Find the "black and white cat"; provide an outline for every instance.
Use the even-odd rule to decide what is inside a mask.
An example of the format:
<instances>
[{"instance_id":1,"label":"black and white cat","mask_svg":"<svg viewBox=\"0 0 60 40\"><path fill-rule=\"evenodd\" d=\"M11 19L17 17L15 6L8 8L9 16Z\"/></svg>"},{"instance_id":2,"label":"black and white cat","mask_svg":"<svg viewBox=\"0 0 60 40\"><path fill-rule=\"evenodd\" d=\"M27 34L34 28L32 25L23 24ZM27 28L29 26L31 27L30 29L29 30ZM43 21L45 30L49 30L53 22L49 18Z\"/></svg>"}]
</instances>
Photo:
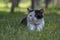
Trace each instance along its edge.
<instances>
[{"instance_id":1,"label":"black and white cat","mask_svg":"<svg viewBox=\"0 0 60 40\"><path fill-rule=\"evenodd\" d=\"M37 10L32 10L28 9L28 13L27 17L22 20L21 23L25 24L25 26L26 24L29 30L34 30L41 31L43 29L44 23L44 13L43 15L44 10L43 9Z\"/></svg>"}]
</instances>

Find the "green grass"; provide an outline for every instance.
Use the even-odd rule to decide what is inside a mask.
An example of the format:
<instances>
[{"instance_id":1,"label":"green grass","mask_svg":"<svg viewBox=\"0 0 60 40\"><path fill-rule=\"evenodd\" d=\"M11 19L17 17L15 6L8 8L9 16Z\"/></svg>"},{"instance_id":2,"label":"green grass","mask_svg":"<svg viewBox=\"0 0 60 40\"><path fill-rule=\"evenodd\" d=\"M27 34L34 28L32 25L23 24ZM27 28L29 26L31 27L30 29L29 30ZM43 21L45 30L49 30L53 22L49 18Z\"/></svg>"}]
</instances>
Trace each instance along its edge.
<instances>
[{"instance_id":1,"label":"green grass","mask_svg":"<svg viewBox=\"0 0 60 40\"><path fill-rule=\"evenodd\" d=\"M44 18L45 18L45 25L43 29L41 32L31 31L31 32L28 30L27 26L25 26L20 24L20 20L27 15L26 13L27 13L26 9L24 9L25 7L23 9L20 9L20 11L19 12L14 12L14 14L10 13L8 10L10 10L10 8L7 9L8 8L0 7L1 8L0 10L0 40L60 40L60 12L57 11L60 11L60 10L57 10L58 8L54 9L51 8L51 9L47 9L47 11L44 13ZM3 10L1 10L2 8ZM52 10L51 9L52 9ZM5 11L6 10L6 11ZM21 11L22 10L22 11Z\"/></svg>"}]
</instances>

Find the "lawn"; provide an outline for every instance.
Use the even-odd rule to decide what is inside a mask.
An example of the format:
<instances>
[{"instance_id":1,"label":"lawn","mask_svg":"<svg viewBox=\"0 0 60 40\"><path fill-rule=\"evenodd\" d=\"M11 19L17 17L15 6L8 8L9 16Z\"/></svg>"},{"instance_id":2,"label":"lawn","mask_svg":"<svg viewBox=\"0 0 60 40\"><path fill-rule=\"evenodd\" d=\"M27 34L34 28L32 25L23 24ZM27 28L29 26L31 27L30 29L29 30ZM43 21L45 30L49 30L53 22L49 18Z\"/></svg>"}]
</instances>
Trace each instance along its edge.
<instances>
[{"instance_id":1,"label":"lawn","mask_svg":"<svg viewBox=\"0 0 60 40\"><path fill-rule=\"evenodd\" d=\"M32 32L28 31L28 30L27 26L23 25L20 24L20 20L26 16L27 15L27 11L25 7L25 9L22 9L18 12L14 12L14 14L13 14L8 11L10 8L6 9L8 8L0 7L0 40L60 40L60 11L59 13L60 9L59 11L58 8L54 9L50 8L52 9L47 9L45 13L44 12L45 25L42 31L41 32L31 31ZM2 9L4 10L1 10ZM5 10L6 10L6 11L5 12ZM22 10L22 11L21 12L21 10Z\"/></svg>"}]
</instances>

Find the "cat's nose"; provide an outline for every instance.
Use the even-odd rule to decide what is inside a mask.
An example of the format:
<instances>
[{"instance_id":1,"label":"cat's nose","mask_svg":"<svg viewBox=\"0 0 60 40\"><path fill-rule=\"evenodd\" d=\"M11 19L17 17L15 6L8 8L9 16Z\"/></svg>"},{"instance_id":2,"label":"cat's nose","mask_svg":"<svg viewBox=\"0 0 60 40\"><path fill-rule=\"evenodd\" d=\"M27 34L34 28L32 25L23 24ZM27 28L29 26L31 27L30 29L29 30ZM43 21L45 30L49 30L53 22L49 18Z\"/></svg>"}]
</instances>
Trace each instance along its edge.
<instances>
[{"instance_id":1,"label":"cat's nose","mask_svg":"<svg viewBox=\"0 0 60 40\"><path fill-rule=\"evenodd\" d=\"M32 20L33 21L34 21L33 17Z\"/></svg>"}]
</instances>

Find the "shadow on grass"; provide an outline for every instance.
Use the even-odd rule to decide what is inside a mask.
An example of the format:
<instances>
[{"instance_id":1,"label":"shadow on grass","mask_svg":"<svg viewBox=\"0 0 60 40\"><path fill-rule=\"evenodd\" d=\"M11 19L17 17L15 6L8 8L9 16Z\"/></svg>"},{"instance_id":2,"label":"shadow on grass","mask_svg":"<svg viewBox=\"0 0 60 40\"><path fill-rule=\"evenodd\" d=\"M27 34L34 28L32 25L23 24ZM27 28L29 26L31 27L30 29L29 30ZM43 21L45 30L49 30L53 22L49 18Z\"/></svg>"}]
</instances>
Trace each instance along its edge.
<instances>
[{"instance_id":1,"label":"shadow on grass","mask_svg":"<svg viewBox=\"0 0 60 40\"><path fill-rule=\"evenodd\" d=\"M45 16L45 26L46 30L43 31L48 31L48 32L52 31L55 32L59 30L60 30L59 27L60 29L60 14L59 14L56 12L52 12L50 13L46 13Z\"/></svg>"},{"instance_id":2,"label":"shadow on grass","mask_svg":"<svg viewBox=\"0 0 60 40\"><path fill-rule=\"evenodd\" d=\"M21 27L20 22L20 20L26 16L25 12L17 12L11 13L3 11L0 11L0 26L4 25L2 26L4 27L5 26L9 26L9 25L15 28L18 27L16 28Z\"/></svg>"},{"instance_id":3,"label":"shadow on grass","mask_svg":"<svg viewBox=\"0 0 60 40\"><path fill-rule=\"evenodd\" d=\"M12 13L4 11L0 11L0 16L2 18L1 16L5 16L3 17L7 16L10 17L8 16L12 17L15 16L13 17L17 16L16 17L20 16L21 17L26 16L25 12L19 11L21 12L16 12Z\"/></svg>"},{"instance_id":4,"label":"shadow on grass","mask_svg":"<svg viewBox=\"0 0 60 40\"><path fill-rule=\"evenodd\" d=\"M45 20L47 21L51 21L53 24L54 22L59 23L60 21L60 14L59 14L56 12L52 12L45 14Z\"/></svg>"}]
</instances>

